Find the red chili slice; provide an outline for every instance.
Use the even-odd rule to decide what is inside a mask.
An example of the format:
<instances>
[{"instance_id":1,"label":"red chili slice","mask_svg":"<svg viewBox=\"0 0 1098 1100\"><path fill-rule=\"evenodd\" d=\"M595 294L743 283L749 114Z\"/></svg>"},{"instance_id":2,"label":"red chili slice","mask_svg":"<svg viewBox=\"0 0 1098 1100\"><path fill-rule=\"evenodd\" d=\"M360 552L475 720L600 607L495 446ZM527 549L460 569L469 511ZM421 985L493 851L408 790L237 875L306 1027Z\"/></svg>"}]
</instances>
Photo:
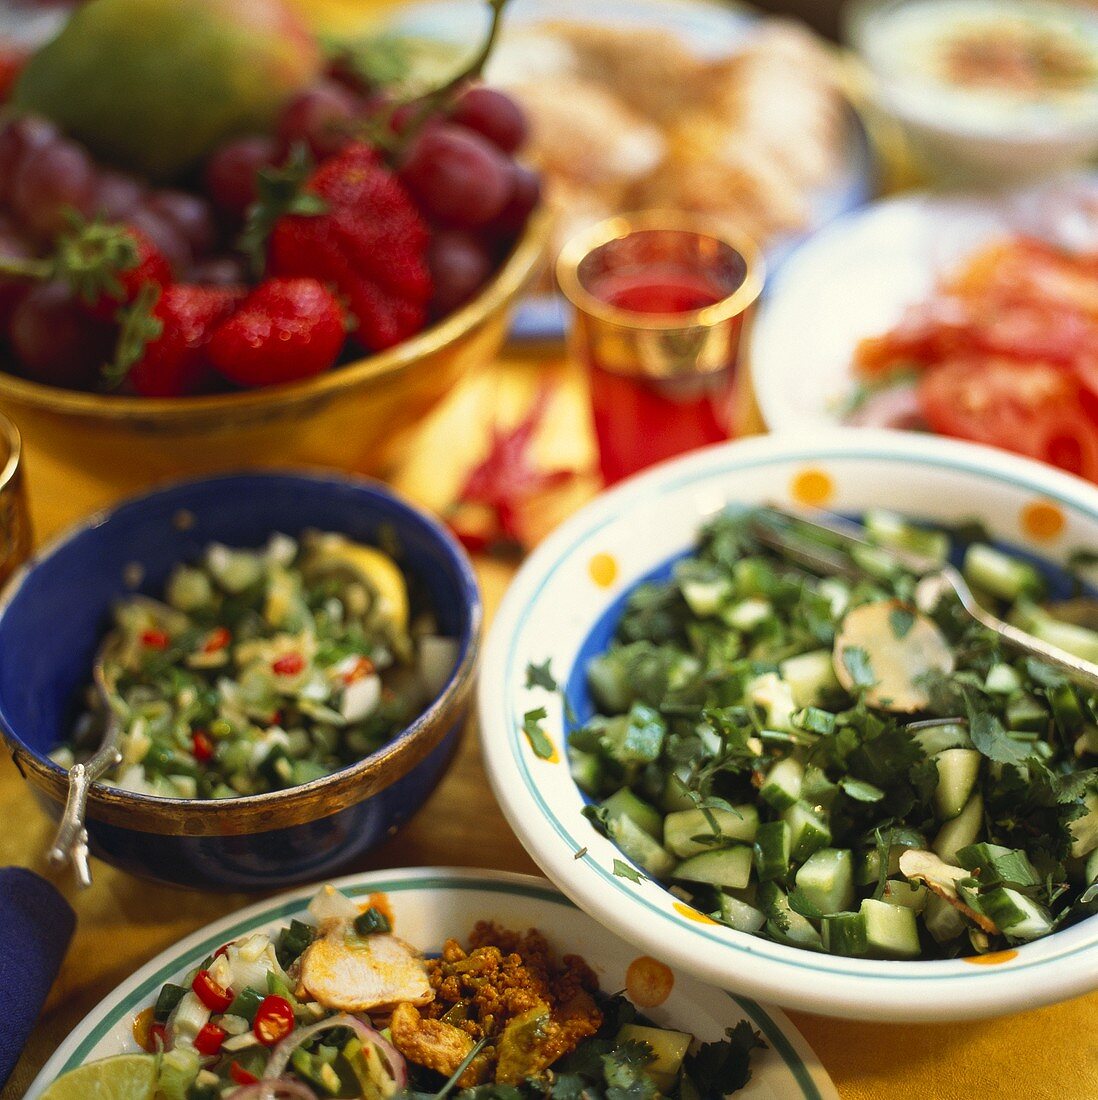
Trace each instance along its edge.
<instances>
[{"instance_id":1,"label":"red chili slice","mask_svg":"<svg viewBox=\"0 0 1098 1100\"><path fill-rule=\"evenodd\" d=\"M215 653L227 647L231 641L231 633L226 627L217 627L211 632L203 646L203 653Z\"/></svg>"},{"instance_id":2,"label":"red chili slice","mask_svg":"<svg viewBox=\"0 0 1098 1100\"><path fill-rule=\"evenodd\" d=\"M150 629L143 632L140 637L142 645L147 648L163 650L167 648L170 643L170 639L167 633L163 631L154 629Z\"/></svg>"},{"instance_id":3,"label":"red chili slice","mask_svg":"<svg viewBox=\"0 0 1098 1100\"><path fill-rule=\"evenodd\" d=\"M215 1013L222 1013L226 1011L234 999L234 995L231 990L227 990L214 981L207 970L199 970L192 983L192 989L202 1002L206 1008Z\"/></svg>"},{"instance_id":4,"label":"red chili slice","mask_svg":"<svg viewBox=\"0 0 1098 1100\"><path fill-rule=\"evenodd\" d=\"M192 752L196 760L200 762L205 762L209 760L213 757L215 750L214 742L204 730L195 730L192 735Z\"/></svg>"},{"instance_id":5,"label":"red chili slice","mask_svg":"<svg viewBox=\"0 0 1098 1100\"><path fill-rule=\"evenodd\" d=\"M348 686L372 674L375 670L375 666L372 660L363 656L359 656L355 662L341 677L344 683Z\"/></svg>"},{"instance_id":6,"label":"red chili slice","mask_svg":"<svg viewBox=\"0 0 1098 1100\"><path fill-rule=\"evenodd\" d=\"M271 667L275 674L280 675L296 675L304 669L305 665L304 658L299 654L295 653L291 653L277 659L273 662Z\"/></svg>"},{"instance_id":7,"label":"red chili slice","mask_svg":"<svg viewBox=\"0 0 1098 1100\"><path fill-rule=\"evenodd\" d=\"M285 998L275 995L268 995L261 1003L253 1020L253 1031L257 1039L266 1046L274 1046L293 1031L295 1023L292 1005Z\"/></svg>"},{"instance_id":8,"label":"red chili slice","mask_svg":"<svg viewBox=\"0 0 1098 1100\"><path fill-rule=\"evenodd\" d=\"M218 1053L226 1037L226 1033L224 1029L214 1023L206 1023L194 1038L194 1047L202 1056L210 1056Z\"/></svg>"},{"instance_id":9,"label":"red chili slice","mask_svg":"<svg viewBox=\"0 0 1098 1100\"><path fill-rule=\"evenodd\" d=\"M259 1082L259 1078L247 1070L240 1066L238 1062L234 1061L230 1064L229 1075L235 1084L244 1085L254 1084Z\"/></svg>"}]
</instances>

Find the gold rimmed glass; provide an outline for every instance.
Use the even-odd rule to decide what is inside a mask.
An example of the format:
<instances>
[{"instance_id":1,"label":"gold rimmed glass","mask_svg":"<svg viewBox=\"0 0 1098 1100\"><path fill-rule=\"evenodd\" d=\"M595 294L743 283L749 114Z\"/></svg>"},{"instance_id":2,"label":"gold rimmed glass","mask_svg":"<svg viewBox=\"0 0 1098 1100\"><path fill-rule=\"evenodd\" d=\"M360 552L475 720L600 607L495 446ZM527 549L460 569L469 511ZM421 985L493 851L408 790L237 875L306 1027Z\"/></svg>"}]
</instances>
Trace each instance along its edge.
<instances>
[{"instance_id":1,"label":"gold rimmed glass","mask_svg":"<svg viewBox=\"0 0 1098 1100\"><path fill-rule=\"evenodd\" d=\"M32 542L30 522L22 470L22 447L20 435L14 424L0 414L0 588L4 585L13 572L29 556Z\"/></svg>"},{"instance_id":2,"label":"gold rimmed glass","mask_svg":"<svg viewBox=\"0 0 1098 1100\"><path fill-rule=\"evenodd\" d=\"M764 264L756 244L711 219L682 212L648 211L609 218L575 237L563 249L557 261L557 281L573 308L569 339L571 351L588 369L593 413L604 479L608 484L658 461L729 437L735 378L743 329L763 286Z\"/></svg>"}]
</instances>

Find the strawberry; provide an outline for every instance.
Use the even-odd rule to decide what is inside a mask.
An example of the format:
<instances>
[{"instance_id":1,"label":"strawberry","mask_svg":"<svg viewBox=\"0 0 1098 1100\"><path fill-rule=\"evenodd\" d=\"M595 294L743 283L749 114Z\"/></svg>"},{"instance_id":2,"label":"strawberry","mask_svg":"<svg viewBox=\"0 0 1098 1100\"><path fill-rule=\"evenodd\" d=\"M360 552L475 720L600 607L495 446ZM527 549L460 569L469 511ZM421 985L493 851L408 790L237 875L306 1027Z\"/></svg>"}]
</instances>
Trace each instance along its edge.
<instances>
[{"instance_id":1,"label":"strawberry","mask_svg":"<svg viewBox=\"0 0 1098 1100\"><path fill-rule=\"evenodd\" d=\"M263 386L293 381L323 372L334 364L344 344L345 332L341 305L324 284L313 278L277 278L264 281L251 291L233 315L218 326L210 339L208 354L213 366L229 380L243 386Z\"/></svg>"},{"instance_id":2,"label":"strawberry","mask_svg":"<svg viewBox=\"0 0 1098 1100\"><path fill-rule=\"evenodd\" d=\"M369 350L381 350L414 335L425 326L432 285L426 259L429 231L401 183L382 163L375 149L362 142L352 142L336 155L326 160L308 179L303 197L313 197L314 211L285 213L275 220L268 244L267 269L271 275L312 277L336 286L355 319L354 335Z\"/></svg>"},{"instance_id":3,"label":"strawberry","mask_svg":"<svg viewBox=\"0 0 1098 1100\"><path fill-rule=\"evenodd\" d=\"M142 231L132 226L118 229L120 236L132 243L122 246L123 258L115 270L107 270L97 285L93 283L85 290L77 287L78 291L87 303L87 308L92 315L107 321L114 319L120 307L133 301L146 283L164 287L172 281L172 270L167 260Z\"/></svg>"},{"instance_id":4,"label":"strawberry","mask_svg":"<svg viewBox=\"0 0 1098 1100\"><path fill-rule=\"evenodd\" d=\"M124 377L135 394L147 397L174 397L197 392L204 378L208 365L207 346L214 330L232 311L245 295L242 288L176 284L161 288L147 283L133 303L123 313L115 363L105 373L108 383L118 384Z\"/></svg>"}]
</instances>

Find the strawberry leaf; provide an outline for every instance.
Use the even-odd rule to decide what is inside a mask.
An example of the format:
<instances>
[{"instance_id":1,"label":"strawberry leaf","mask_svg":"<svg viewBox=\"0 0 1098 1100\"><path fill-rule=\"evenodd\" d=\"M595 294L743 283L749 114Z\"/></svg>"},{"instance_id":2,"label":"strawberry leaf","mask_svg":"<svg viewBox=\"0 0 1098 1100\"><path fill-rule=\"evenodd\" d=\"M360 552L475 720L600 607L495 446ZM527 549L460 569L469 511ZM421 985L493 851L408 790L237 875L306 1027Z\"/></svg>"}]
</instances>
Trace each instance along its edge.
<instances>
[{"instance_id":1,"label":"strawberry leaf","mask_svg":"<svg viewBox=\"0 0 1098 1100\"><path fill-rule=\"evenodd\" d=\"M113 362L104 366L101 373L104 387L110 389L116 388L124 381L132 367L143 358L148 344L159 338L163 331L163 322L154 315L153 311L160 297L161 287L155 283L145 283L132 302L119 310L117 317L120 328Z\"/></svg>"},{"instance_id":2,"label":"strawberry leaf","mask_svg":"<svg viewBox=\"0 0 1098 1100\"><path fill-rule=\"evenodd\" d=\"M244 228L237 242L237 247L248 259L255 277L261 277L265 268L267 242L278 220L287 215L316 216L327 212L328 206L324 199L305 190L313 169L312 159L304 145L299 143L294 145L287 160L280 166L261 169L257 176L258 199L248 210Z\"/></svg>"},{"instance_id":3,"label":"strawberry leaf","mask_svg":"<svg viewBox=\"0 0 1098 1100\"><path fill-rule=\"evenodd\" d=\"M104 295L121 296L124 290L119 275L138 266L140 257L137 240L125 226L100 220L88 221L73 211L68 216L68 228L58 237L52 261L54 277L64 280L85 303L93 304Z\"/></svg>"}]
</instances>

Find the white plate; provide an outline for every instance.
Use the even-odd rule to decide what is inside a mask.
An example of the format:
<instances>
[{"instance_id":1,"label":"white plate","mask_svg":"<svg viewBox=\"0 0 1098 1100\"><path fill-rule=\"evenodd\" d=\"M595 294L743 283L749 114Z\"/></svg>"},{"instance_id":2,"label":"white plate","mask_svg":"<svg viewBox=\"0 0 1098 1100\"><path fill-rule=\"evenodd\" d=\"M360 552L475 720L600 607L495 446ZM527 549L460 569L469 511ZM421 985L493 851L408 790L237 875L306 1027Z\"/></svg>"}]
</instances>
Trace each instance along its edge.
<instances>
[{"instance_id":1,"label":"white plate","mask_svg":"<svg viewBox=\"0 0 1098 1100\"><path fill-rule=\"evenodd\" d=\"M666 29L703 58L727 57L742 48L759 16L747 8L696 0L602 0L596 5L587 0L512 0L505 12L505 26L521 26L561 20L602 25ZM809 234L839 216L866 203L876 191L876 169L868 136L853 108L848 113L848 135L841 169L832 181L813 195L808 226L803 232L777 237L767 249L768 272L774 272L793 248ZM388 20L387 27L398 32L455 43L475 43L488 26L484 0L427 0L398 9ZM537 295L521 303L513 319L512 336L522 339L542 339L564 335L567 316L564 303L557 295Z\"/></svg>"},{"instance_id":2,"label":"white plate","mask_svg":"<svg viewBox=\"0 0 1098 1100\"><path fill-rule=\"evenodd\" d=\"M1079 479L989 448L920 435L866 429L763 437L715 447L669 462L604 494L559 528L525 563L502 603L483 651L478 700L481 742L493 791L523 844L552 880L599 922L645 950L720 987L815 1013L873 1020L945 1020L1018 1011L1098 989L1098 917L975 964L965 960L899 962L841 958L799 949L733 931L690 909L659 884L648 879L635 883L614 873L623 854L582 815L584 800L563 757L564 718L559 697L526 685L526 666L548 660L579 715L591 712L585 681L586 661L607 647L630 589L651 574L666 576L671 562L692 548L700 525L729 504L812 503L854 515L872 507L887 507L933 522L955 524L979 518L995 538L1061 563L1073 549L1098 547L1098 489ZM556 747L552 759L539 759L522 730L524 712L545 706L543 726Z\"/></svg>"},{"instance_id":3,"label":"white plate","mask_svg":"<svg viewBox=\"0 0 1098 1100\"><path fill-rule=\"evenodd\" d=\"M764 419L771 429L802 431L840 423L842 410L856 385L851 363L859 339L886 331L899 320L905 308L928 297L938 277L992 238L1014 232L1025 232L1078 247L1098 248L1098 175L1075 177L1004 195L912 195L877 203L836 220L795 251L773 281L756 317L749 353L753 385Z\"/></svg>"},{"instance_id":4,"label":"white plate","mask_svg":"<svg viewBox=\"0 0 1098 1100\"><path fill-rule=\"evenodd\" d=\"M478 920L491 919L512 929L540 928L559 952L581 953L599 976L604 991L627 989L627 972L638 953L585 915L543 880L534 877L479 870L418 868L355 874L334 883L353 898L380 891L388 894L399 935L427 951L438 951L447 937L464 939ZM303 914L316 886L296 890L257 904L207 926L156 957L103 1000L61 1045L31 1086L25 1100L33 1100L58 1075L86 1061L138 1050L130 1031L135 1014L152 1002L164 982L176 981L226 941L259 930L274 930ZM780 1012L705 986L683 973L674 973L669 995L661 1005L644 1010L658 1023L689 1031L706 1041L722 1037L725 1029L746 1018L762 1034L769 1048L752 1056L753 1077L736 1100L839 1100L833 1084L799 1033Z\"/></svg>"}]
</instances>

